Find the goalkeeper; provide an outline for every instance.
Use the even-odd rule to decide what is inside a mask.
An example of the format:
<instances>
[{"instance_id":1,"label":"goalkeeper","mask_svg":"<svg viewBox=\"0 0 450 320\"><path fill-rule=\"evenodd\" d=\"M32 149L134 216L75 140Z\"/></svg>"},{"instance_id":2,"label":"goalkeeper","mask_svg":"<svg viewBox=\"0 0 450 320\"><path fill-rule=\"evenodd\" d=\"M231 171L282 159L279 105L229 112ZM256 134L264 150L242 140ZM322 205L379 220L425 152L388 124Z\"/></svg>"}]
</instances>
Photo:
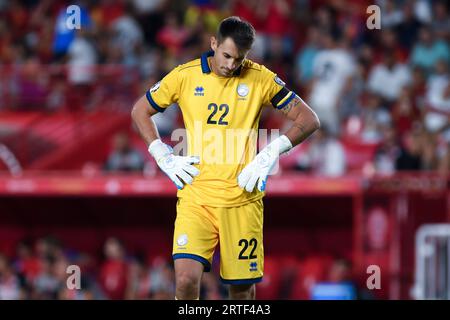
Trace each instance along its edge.
<instances>
[{"instance_id":1,"label":"goalkeeper","mask_svg":"<svg viewBox=\"0 0 450 320\"><path fill-rule=\"evenodd\" d=\"M255 37L255 31L251 24L236 17L228 17L220 23L216 36L211 37L211 51L204 53L200 58L176 67L159 82L153 85L135 104L132 111L132 118L160 169L171 179L178 189L177 213L173 241L173 253L176 281L176 299L199 299L202 273L210 270L214 251L220 242L220 275L223 282L230 285L229 294L231 299L255 299L255 283L262 281L264 256L263 245L263 198L269 173L278 160L279 156L303 141L321 126L315 113L271 71L247 58ZM220 147L215 149L213 158L208 145L212 135L199 135L197 130L199 126L206 132L219 133L224 138L228 130L257 130L263 105L271 105L293 122L287 132L270 143L255 156L256 140L247 137L242 140L244 146L238 155L239 161L230 161L229 152L225 143L219 143ZM179 103L188 136L188 156L174 155L171 147L161 141L151 116L164 110L173 103Z\"/></svg>"}]
</instances>

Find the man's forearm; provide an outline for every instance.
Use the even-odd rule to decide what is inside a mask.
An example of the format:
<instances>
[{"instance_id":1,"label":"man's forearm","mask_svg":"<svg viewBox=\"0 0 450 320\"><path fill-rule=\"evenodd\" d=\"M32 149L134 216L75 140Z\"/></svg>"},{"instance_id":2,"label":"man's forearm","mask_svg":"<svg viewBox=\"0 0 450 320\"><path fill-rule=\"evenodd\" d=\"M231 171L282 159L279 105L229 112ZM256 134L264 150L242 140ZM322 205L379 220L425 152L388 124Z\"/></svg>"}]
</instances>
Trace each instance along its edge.
<instances>
[{"instance_id":1,"label":"man's forearm","mask_svg":"<svg viewBox=\"0 0 450 320\"><path fill-rule=\"evenodd\" d=\"M288 137L292 144L294 146L298 145L320 128L320 122L315 112L302 100L298 97L295 97L286 107L280 110L290 119L293 120L292 126L288 130L285 135Z\"/></svg>"},{"instance_id":2,"label":"man's forearm","mask_svg":"<svg viewBox=\"0 0 450 320\"><path fill-rule=\"evenodd\" d=\"M295 146L301 143L305 140L316 131L319 127L318 125L314 125L310 123L303 123L303 120L300 124L295 122L285 135L288 137L291 142L293 146Z\"/></svg>"},{"instance_id":3,"label":"man's forearm","mask_svg":"<svg viewBox=\"0 0 450 320\"><path fill-rule=\"evenodd\" d=\"M149 107L145 97L141 97L135 104L133 107L131 114L134 123L138 129L140 135L149 147L150 143L156 139L160 139L159 134L155 123L151 116L156 113L156 109L154 113Z\"/></svg>"}]
</instances>

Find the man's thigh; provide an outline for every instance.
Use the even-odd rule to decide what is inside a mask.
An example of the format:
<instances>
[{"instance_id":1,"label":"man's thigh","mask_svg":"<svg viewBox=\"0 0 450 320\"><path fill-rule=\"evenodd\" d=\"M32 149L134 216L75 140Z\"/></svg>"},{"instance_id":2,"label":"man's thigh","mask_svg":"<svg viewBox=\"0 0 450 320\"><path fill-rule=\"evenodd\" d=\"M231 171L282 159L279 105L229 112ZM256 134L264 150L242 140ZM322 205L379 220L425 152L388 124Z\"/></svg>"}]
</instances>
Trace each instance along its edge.
<instances>
[{"instance_id":1,"label":"man's thigh","mask_svg":"<svg viewBox=\"0 0 450 320\"><path fill-rule=\"evenodd\" d=\"M177 218L176 216L173 244L173 260L184 258L191 259L201 262L204 266L204 271L207 272L210 270L214 251L219 239L217 221L215 214L210 208L181 199L179 199L177 205Z\"/></svg>"},{"instance_id":2,"label":"man's thigh","mask_svg":"<svg viewBox=\"0 0 450 320\"><path fill-rule=\"evenodd\" d=\"M257 283L262 280L264 264L263 233L263 203L262 199L239 207L227 208L220 208L219 221L219 231L221 258L221 278L224 283L236 285Z\"/></svg>"}]
</instances>

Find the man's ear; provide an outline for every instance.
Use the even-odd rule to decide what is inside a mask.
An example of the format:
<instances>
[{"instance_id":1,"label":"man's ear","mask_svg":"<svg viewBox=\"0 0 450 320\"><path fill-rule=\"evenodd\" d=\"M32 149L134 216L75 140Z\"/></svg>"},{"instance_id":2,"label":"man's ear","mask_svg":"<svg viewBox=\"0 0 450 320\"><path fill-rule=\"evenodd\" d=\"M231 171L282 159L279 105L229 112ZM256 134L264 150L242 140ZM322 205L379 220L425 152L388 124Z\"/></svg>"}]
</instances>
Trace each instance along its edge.
<instances>
[{"instance_id":1,"label":"man's ear","mask_svg":"<svg viewBox=\"0 0 450 320\"><path fill-rule=\"evenodd\" d=\"M215 52L217 49L218 45L217 38L216 40L215 36L211 36L211 49Z\"/></svg>"}]
</instances>

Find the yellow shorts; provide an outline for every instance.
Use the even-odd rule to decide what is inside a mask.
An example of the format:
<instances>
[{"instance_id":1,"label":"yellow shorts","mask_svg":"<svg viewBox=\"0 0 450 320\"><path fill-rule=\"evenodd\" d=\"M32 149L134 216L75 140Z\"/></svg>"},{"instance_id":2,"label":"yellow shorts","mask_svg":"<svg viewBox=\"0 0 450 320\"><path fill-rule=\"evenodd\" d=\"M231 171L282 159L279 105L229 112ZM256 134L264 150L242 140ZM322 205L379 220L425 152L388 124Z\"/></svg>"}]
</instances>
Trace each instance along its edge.
<instances>
[{"instance_id":1,"label":"yellow shorts","mask_svg":"<svg viewBox=\"0 0 450 320\"><path fill-rule=\"evenodd\" d=\"M210 270L213 256L216 246L220 241L220 274L222 281L226 284L250 284L262 281L264 256L263 249L263 203L261 199L239 207L212 207L196 204L190 201L179 199L177 205L177 215L175 223L173 246L173 259L188 258L196 260L202 263L206 272Z\"/></svg>"}]
</instances>

